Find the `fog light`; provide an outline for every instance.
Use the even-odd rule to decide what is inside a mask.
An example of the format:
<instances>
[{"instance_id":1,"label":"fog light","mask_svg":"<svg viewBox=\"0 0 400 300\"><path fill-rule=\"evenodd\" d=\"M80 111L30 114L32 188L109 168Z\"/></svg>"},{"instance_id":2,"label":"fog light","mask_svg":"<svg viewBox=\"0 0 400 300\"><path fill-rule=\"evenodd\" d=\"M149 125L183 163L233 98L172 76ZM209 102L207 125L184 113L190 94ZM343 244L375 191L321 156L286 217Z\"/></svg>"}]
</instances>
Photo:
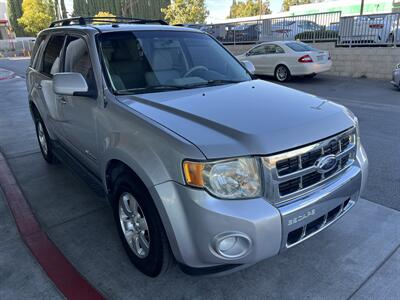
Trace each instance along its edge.
<instances>
[{"instance_id":1,"label":"fog light","mask_svg":"<svg viewBox=\"0 0 400 300\"><path fill-rule=\"evenodd\" d=\"M250 238L246 235L241 233L231 232L223 233L218 235L214 238L213 247L215 252L220 256L227 259L235 259L240 258L246 255L249 251L251 247L251 242Z\"/></svg>"},{"instance_id":2,"label":"fog light","mask_svg":"<svg viewBox=\"0 0 400 300\"><path fill-rule=\"evenodd\" d=\"M235 246L237 239L237 237L233 236L225 238L220 241L218 246L219 250L219 251L223 252L227 252L228 251Z\"/></svg>"}]
</instances>

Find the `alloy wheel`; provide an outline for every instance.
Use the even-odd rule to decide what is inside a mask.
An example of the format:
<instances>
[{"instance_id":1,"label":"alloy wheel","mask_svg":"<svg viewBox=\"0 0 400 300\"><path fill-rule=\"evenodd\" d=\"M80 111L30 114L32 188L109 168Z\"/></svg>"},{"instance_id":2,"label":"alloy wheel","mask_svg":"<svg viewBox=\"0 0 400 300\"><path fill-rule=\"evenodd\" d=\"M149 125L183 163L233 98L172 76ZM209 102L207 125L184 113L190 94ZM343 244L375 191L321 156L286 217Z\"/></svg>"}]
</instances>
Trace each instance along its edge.
<instances>
[{"instance_id":1,"label":"alloy wheel","mask_svg":"<svg viewBox=\"0 0 400 300\"><path fill-rule=\"evenodd\" d=\"M48 153L48 148L46 136L43 126L41 122L38 122L38 129L37 127L38 132L38 136L39 142L43 152L47 157Z\"/></svg>"},{"instance_id":2,"label":"alloy wheel","mask_svg":"<svg viewBox=\"0 0 400 300\"><path fill-rule=\"evenodd\" d=\"M277 77L279 81L284 81L286 80L288 76L288 72L286 68L282 66L280 66L277 70Z\"/></svg>"},{"instance_id":3,"label":"alloy wheel","mask_svg":"<svg viewBox=\"0 0 400 300\"><path fill-rule=\"evenodd\" d=\"M132 194L126 192L121 195L119 199L119 218L121 227L126 240L134 254L138 257L143 259L148 256L150 249L150 236L147 222L145 217L143 211L138 202Z\"/></svg>"}]
</instances>

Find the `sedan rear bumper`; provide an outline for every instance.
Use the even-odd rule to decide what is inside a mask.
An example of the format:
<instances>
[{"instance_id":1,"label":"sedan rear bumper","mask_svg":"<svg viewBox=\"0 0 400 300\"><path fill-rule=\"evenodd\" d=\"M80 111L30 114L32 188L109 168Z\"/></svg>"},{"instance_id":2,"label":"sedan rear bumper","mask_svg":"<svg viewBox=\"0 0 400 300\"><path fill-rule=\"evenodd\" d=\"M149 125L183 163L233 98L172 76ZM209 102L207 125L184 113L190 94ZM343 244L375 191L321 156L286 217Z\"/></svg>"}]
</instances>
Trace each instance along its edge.
<instances>
[{"instance_id":1,"label":"sedan rear bumper","mask_svg":"<svg viewBox=\"0 0 400 300\"><path fill-rule=\"evenodd\" d=\"M315 63L306 63L300 64L300 63L294 66L290 69L292 75L295 76L300 76L305 75L316 74L329 71L332 67L332 61L328 61L328 62L323 64Z\"/></svg>"}]
</instances>

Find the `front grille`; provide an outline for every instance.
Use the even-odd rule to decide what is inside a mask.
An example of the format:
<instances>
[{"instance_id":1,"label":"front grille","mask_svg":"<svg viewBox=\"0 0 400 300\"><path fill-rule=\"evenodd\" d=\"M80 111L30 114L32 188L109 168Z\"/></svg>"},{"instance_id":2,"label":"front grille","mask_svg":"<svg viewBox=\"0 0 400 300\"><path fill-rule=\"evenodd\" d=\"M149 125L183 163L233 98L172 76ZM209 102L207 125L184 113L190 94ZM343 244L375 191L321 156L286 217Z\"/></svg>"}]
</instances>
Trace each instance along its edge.
<instances>
[{"instance_id":1,"label":"front grille","mask_svg":"<svg viewBox=\"0 0 400 300\"><path fill-rule=\"evenodd\" d=\"M353 128L336 136L302 148L273 156L263 158L263 161L271 176L270 181L272 185L270 196L275 195L274 203L280 203L288 200L306 192L339 173L353 163L356 153L356 130ZM323 161L329 159L332 166L324 170L326 165Z\"/></svg>"}]
</instances>

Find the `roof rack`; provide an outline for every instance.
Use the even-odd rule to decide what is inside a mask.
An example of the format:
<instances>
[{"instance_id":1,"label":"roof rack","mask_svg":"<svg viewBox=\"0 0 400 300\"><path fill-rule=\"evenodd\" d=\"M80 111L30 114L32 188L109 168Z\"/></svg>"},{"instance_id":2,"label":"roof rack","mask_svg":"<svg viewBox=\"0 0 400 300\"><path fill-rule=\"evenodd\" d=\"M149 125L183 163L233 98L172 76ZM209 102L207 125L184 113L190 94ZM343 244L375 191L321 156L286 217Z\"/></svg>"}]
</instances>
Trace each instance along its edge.
<instances>
[{"instance_id":1,"label":"roof rack","mask_svg":"<svg viewBox=\"0 0 400 300\"><path fill-rule=\"evenodd\" d=\"M52 22L49 27L51 28L54 27L66 26L77 25L83 25L81 26L92 24L95 22L106 23L116 24L120 23L127 24L153 24L168 25L168 23L162 20L152 19L129 18L125 17L73 17L71 18L63 19Z\"/></svg>"}]
</instances>

